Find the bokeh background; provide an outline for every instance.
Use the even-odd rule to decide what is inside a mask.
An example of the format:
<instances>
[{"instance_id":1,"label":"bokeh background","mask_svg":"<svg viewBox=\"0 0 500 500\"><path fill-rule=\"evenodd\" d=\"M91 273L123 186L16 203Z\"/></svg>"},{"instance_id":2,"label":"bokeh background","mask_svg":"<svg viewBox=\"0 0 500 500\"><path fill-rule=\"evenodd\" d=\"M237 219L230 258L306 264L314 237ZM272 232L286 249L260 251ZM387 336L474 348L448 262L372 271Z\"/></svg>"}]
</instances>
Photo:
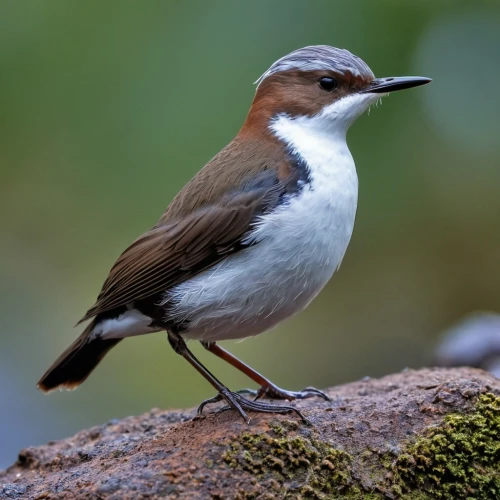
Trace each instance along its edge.
<instances>
[{"instance_id":1,"label":"bokeh background","mask_svg":"<svg viewBox=\"0 0 500 500\"><path fill-rule=\"evenodd\" d=\"M500 94L500 3L496 1L313 0L145 2L88 0L84 2L3 0L0 9L0 469L11 464L20 448L71 435L81 428L155 408L189 407L214 394L210 386L171 350L163 333L127 340L111 352L88 381L75 392L45 396L35 390L35 381L80 331L72 327L93 302L112 263L124 247L155 222L181 186L237 133L252 100L255 81L275 59L303 45L326 44L347 48L367 61L378 76L417 75L433 77L432 85L393 95L357 122L348 137L360 178L359 209L354 234L341 270L308 310L269 334L237 343L226 343L226 347L284 387L298 389L307 385L326 386L428 364L437 334L471 311L500 309ZM203 361L234 389L250 385L242 376L193 344Z\"/></svg>"}]
</instances>

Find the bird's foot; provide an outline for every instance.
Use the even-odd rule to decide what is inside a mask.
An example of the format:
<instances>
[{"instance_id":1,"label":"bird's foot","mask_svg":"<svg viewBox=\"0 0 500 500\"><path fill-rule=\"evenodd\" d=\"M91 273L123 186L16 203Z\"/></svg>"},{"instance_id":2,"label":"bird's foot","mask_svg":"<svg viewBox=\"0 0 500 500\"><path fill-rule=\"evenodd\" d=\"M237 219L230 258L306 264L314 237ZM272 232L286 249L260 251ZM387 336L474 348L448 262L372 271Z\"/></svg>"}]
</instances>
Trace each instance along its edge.
<instances>
[{"instance_id":1,"label":"bird's foot","mask_svg":"<svg viewBox=\"0 0 500 500\"><path fill-rule=\"evenodd\" d=\"M258 390L246 389L238 391L238 394L248 394L254 396L254 401L264 398L293 401L299 399L304 399L312 397L319 397L327 401L331 401L331 399L323 392L313 387L307 387L300 391L290 391L282 389L273 384L260 387Z\"/></svg>"},{"instance_id":2,"label":"bird's foot","mask_svg":"<svg viewBox=\"0 0 500 500\"><path fill-rule=\"evenodd\" d=\"M206 405L218 402L223 400L227 402L227 406L223 407L218 411L224 411L232 409L236 410L247 423L251 422L246 412L247 411L270 413L284 414L292 412L296 413L304 423L309 424L310 423L299 410L291 406L276 405L262 402L248 400L240 394L229 391L229 389L224 389L216 396L202 402L198 409L197 414L201 415Z\"/></svg>"}]
</instances>

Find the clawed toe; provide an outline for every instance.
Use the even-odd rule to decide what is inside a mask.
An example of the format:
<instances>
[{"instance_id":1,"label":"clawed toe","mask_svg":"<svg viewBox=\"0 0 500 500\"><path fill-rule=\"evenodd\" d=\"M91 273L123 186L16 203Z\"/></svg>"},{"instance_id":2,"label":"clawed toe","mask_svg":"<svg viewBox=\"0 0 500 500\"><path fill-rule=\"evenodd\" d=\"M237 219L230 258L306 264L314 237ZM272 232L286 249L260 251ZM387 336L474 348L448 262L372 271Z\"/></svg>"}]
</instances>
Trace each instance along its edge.
<instances>
[{"instance_id":1,"label":"clawed toe","mask_svg":"<svg viewBox=\"0 0 500 500\"><path fill-rule=\"evenodd\" d=\"M304 396L300 399L311 397L315 397L316 396L321 398L325 400L326 401L331 401L331 398L325 393L324 392L313 387L307 387L301 391L298 391Z\"/></svg>"},{"instance_id":2,"label":"clawed toe","mask_svg":"<svg viewBox=\"0 0 500 500\"><path fill-rule=\"evenodd\" d=\"M272 385L264 386L260 388L255 397L254 401L264 397L272 399L277 399L293 401L293 400L306 399L312 397L320 397L326 401L330 401L330 398L323 392L313 387L307 387L300 391L291 391L280 389L279 387Z\"/></svg>"},{"instance_id":3,"label":"clawed toe","mask_svg":"<svg viewBox=\"0 0 500 500\"><path fill-rule=\"evenodd\" d=\"M232 409L236 410L245 421L249 424L250 420L246 412L247 411L251 411L269 413L284 414L293 412L299 416L304 423L310 425L310 423L299 410L291 406L277 405L256 401L252 401L247 399L240 394L225 390L214 397L202 402L198 409L198 415L201 415L206 405L218 402L224 400L229 404L220 409L219 412L228 411L226 410Z\"/></svg>"},{"instance_id":4,"label":"clawed toe","mask_svg":"<svg viewBox=\"0 0 500 500\"><path fill-rule=\"evenodd\" d=\"M219 393L214 397L204 400L199 406L197 410L197 416L201 416L206 405L215 403L220 402L223 398L221 394Z\"/></svg>"}]
</instances>

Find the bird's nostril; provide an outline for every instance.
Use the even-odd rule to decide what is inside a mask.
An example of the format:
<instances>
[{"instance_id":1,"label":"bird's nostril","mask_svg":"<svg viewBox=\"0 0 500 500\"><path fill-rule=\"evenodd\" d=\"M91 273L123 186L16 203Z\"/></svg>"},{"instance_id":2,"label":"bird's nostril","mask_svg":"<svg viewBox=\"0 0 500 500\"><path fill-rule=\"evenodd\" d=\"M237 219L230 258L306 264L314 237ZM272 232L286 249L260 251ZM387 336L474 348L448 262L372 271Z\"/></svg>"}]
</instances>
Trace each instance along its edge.
<instances>
[{"instance_id":1,"label":"bird's nostril","mask_svg":"<svg viewBox=\"0 0 500 500\"><path fill-rule=\"evenodd\" d=\"M394 79L394 77L390 77L385 79L387 82L395 80Z\"/></svg>"}]
</instances>

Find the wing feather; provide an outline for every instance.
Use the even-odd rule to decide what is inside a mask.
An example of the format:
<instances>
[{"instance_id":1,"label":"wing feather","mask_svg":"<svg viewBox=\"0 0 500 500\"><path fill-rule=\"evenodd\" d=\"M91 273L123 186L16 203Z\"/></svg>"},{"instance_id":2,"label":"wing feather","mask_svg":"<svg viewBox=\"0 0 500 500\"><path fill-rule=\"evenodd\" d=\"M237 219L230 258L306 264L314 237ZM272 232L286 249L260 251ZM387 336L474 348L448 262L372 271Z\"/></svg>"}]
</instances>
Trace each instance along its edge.
<instances>
[{"instance_id":1,"label":"wing feather","mask_svg":"<svg viewBox=\"0 0 500 500\"><path fill-rule=\"evenodd\" d=\"M123 252L112 268L94 305L80 321L84 321L99 314L160 293L188 279L248 245L258 242L247 243L246 238L259 216L273 210L278 204L285 188L277 178L273 185L238 193L223 200L218 204L199 209L177 221L155 227L140 237Z\"/></svg>"}]
</instances>

